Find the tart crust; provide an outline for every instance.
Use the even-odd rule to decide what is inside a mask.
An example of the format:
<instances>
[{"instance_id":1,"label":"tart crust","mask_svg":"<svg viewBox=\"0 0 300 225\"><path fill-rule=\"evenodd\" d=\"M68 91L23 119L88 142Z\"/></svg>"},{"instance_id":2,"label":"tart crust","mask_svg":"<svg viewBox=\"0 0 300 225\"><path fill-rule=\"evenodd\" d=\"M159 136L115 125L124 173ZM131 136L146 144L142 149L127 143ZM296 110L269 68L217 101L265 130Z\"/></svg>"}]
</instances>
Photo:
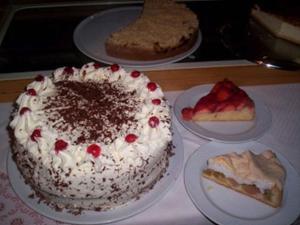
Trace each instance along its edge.
<instances>
[{"instance_id":1,"label":"tart crust","mask_svg":"<svg viewBox=\"0 0 300 225\"><path fill-rule=\"evenodd\" d=\"M282 190L279 189L276 185L274 186L270 189L265 190L264 194L254 185L240 184L233 179L231 178L226 177L223 173L218 172L211 169L206 169L202 172L202 176L219 184L250 197L262 202L270 206L275 208L280 207L282 200Z\"/></svg>"},{"instance_id":2,"label":"tart crust","mask_svg":"<svg viewBox=\"0 0 300 225\"><path fill-rule=\"evenodd\" d=\"M253 109L251 109L247 107L237 111L218 112L208 113L195 113L193 117L193 120L196 121L245 121L252 120L254 117Z\"/></svg>"}]
</instances>

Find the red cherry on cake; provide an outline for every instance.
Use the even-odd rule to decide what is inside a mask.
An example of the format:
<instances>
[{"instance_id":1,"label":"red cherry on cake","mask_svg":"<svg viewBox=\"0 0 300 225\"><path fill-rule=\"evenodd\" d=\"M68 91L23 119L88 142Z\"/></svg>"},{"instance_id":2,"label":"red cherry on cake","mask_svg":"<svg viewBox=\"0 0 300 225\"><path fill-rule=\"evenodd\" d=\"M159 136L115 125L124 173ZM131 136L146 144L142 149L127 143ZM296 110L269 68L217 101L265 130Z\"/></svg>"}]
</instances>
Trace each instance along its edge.
<instances>
[{"instance_id":1,"label":"red cherry on cake","mask_svg":"<svg viewBox=\"0 0 300 225\"><path fill-rule=\"evenodd\" d=\"M186 120L192 120L193 114L194 114L193 112L193 108L189 107L185 108L183 108L181 112L182 116L183 119Z\"/></svg>"},{"instance_id":2,"label":"red cherry on cake","mask_svg":"<svg viewBox=\"0 0 300 225\"><path fill-rule=\"evenodd\" d=\"M112 72L114 72L118 71L120 67L119 66L118 64L114 64L110 66Z\"/></svg>"},{"instance_id":3,"label":"red cherry on cake","mask_svg":"<svg viewBox=\"0 0 300 225\"><path fill-rule=\"evenodd\" d=\"M43 76L39 74L40 75L38 75L35 77L35 81L40 82L44 81L44 76Z\"/></svg>"},{"instance_id":4,"label":"red cherry on cake","mask_svg":"<svg viewBox=\"0 0 300 225\"><path fill-rule=\"evenodd\" d=\"M152 104L156 105L160 105L161 104L161 100L159 99L152 99Z\"/></svg>"},{"instance_id":5,"label":"red cherry on cake","mask_svg":"<svg viewBox=\"0 0 300 225\"><path fill-rule=\"evenodd\" d=\"M66 149L68 145L68 143L61 139L60 139L56 141L55 144L55 150L57 154L58 152Z\"/></svg>"},{"instance_id":6,"label":"red cherry on cake","mask_svg":"<svg viewBox=\"0 0 300 225\"><path fill-rule=\"evenodd\" d=\"M75 72L74 71L72 67L65 67L63 71L63 74L66 75L71 75Z\"/></svg>"},{"instance_id":7,"label":"red cherry on cake","mask_svg":"<svg viewBox=\"0 0 300 225\"><path fill-rule=\"evenodd\" d=\"M131 77L135 78L139 77L141 73L138 71L132 71L131 73Z\"/></svg>"},{"instance_id":8,"label":"red cherry on cake","mask_svg":"<svg viewBox=\"0 0 300 225\"><path fill-rule=\"evenodd\" d=\"M102 66L98 63L94 63L93 65L95 69L97 69L101 67Z\"/></svg>"},{"instance_id":9,"label":"red cherry on cake","mask_svg":"<svg viewBox=\"0 0 300 225\"><path fill-rule=\"evenodd\" d=\"M152 82L149 82L147 85L148 90L153 91L154 91L158 88L157 87L156 83Z\"/></svg>"},{"instance_id":10,"label":"red cherry on cake","mask_svg":"<svg viewBox=\"0 0 300 225\"><path fill-rule=\"evenodd\" d=\"M41 137L41 130L39 129L35 129L31 135L32 136L30 136L32 141L37 142L37 138Z\"/></svg>"},{"instance_id":11,"label":"red cherry on cake","mask_svg":"<svg viewBox=\"0 0 300 225\"><path fill-rule=\"evenodd\" d=\"M96 144L92 144L87 147L87 151L88 153L93 155L95 158L99 156L101 154L101 150L100 146L99 146Z\"/></svg>"},{"instance_id":12,"label":"red cherry on cake","mask_svg":"<svg viewBox=\"0 0 300 225\"><path fill-rule=\"evenodd\" d=\"M135 142L138 137L134 134L128 134L127 136L126 134L125 140L126 142L131 143Z\"/></svg>"},{"instance_id":13,"label":"red cherry on cake","mask_svg":"<svg viewBox=\"0 0 300 225\"><path fill-rule=\"evenodd\" d=\"M153 116L149 118L148 123L150 127L154 128L158 126L159 124L159 119L155 116Z\"/></svg>"},{"instance_id":14,"label":"red cherry on cake","mask_svg":"<svg viewBox=\"0 0 300 225\"><path fill-rule=\"evenodd\" d=\"M32 96L36 96L37 94L35 90L31 88L32 89L28 89L26 92L26 94Z\"/></svg>"},{"instance_id":15,"label":"red cherry on cake","mask_svg":"<svg viewBox=\"0 0 300 225\"><path fill-rule=\"evenodd\" d=\"M26 107L23 107L21 108L19 113L21 114L19 115L22 115L27 112L31 111L30 108Z\"/></svg>"}]
</instances>

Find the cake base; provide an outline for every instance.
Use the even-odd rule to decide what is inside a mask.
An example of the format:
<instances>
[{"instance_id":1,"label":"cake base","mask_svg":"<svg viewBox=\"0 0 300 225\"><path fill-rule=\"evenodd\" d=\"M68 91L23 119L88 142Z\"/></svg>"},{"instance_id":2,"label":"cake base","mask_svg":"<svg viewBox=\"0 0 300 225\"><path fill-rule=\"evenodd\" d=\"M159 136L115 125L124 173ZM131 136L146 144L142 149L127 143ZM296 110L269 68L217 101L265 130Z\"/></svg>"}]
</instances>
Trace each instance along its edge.
<instances>
[{"instance_id":1,"label":"cake base","mask_svg":"<svg viewBox=\"0 0 300 225\"><path fill-rule=\"evenodd\" d=\"M248 108L244 108L244 109L236 111L215 112L209 113L200 113L202 112L195 113L192 119L194 121L246 121L253 120L255 116L254 112L255 111Z\"/></svg>"},{"instance_id":2,"label":"cake base","mask_svg":"<svg viewBox=\"0 0 300 225\"><path fill-rule=\"evenodd\" d=\"M280 207L282 199L282 191L281 191L275 186L271 189L266 190L264 193L260 192L260 191L256 186L252 185L243 184L239 184L234 180L230 178L225 177L222 173L209 169L207 169L203 171L202 176L217 183L235 191L239 192L247 196L255 199L270 206L275 208Z\"/></svg>"},{"instance_id":3,"label":"cake base","mask_svg":"<svg viewBox=\"0 0 300 225\"><path fill-rule=\"evenodd\" d=\"M110 42L106 42L105 45L106 51L109 56L130 60L142 61L146 61L157 60L175 56L177 55L185 52L192 48L196 42L198 37L198 31L197 31L193 33L189 39L182 39L181 43L177 46L173 48L167 49L159 49L155 50L155 43L154 46L154 50L142 49L137 46L128 46L116 45Z\"/></svg>"}]
</instances>

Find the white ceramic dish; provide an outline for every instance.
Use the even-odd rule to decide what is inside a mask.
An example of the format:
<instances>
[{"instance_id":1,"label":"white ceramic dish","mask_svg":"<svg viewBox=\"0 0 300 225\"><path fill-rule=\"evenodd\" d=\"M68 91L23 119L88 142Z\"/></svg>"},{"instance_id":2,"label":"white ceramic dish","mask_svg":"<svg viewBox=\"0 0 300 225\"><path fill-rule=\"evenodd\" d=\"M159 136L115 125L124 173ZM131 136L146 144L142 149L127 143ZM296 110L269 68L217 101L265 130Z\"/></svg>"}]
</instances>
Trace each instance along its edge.
<instances>
[{"instance_id":1,"label":"white ceramic dish","mask_svg":"<svg viewBox=\"0 0 300 225\"><path fill-rule=\"evenodd\" d=\"M84 19L76 28L74 32L73 38L74 42L77 47L82 53L95 60L109 64L116 63L125 67L148 67L159 66L172 63L180 60L185 58L190 55L199 47L202 40L202 36L199 30L198 38L196 42L192 48L187 51L172 57L169 57L164 59L148 61L144 61L126 60L114 57L108 56L105 49L105 41L111 33L118 30L122 27L127 25L139 16L140 12L141 14L142 7L122 7L120 8L116 8L100 12Z\"/></svg>"},{"instance_id":2,"label":"white ceramic dish","mask_svg":"<svg viewBox=\"0 0 300 225\"><path fill-rule=\"evenodd\" d=\"M7 166L8 175L12 186L14 190L24 203L37 212L49 218L59 221L74 224L102 224L119 221L131 217L144 211L162 198L173 185L178 177L183 166L184 157L182 140L176 128L173 125L173 143L175 147L174 149L175 155L170 158L170 164L164 177L156 184L152 190L142 195L140 199L129 203L127 205L121 206L111 210L101 212L91 211L83 211L82 214L76 215L64 211L60 212L56 211L42 202L38 204L38 199L28 197L32 193L32 189L29 186L25 184L14 162L8 153Z\"/></svg>"},{"instance_id":3,"label":"white ceramic dish","mask_svg":"<svg viewBox=\"0 0 300 225\"><path fill-rule=\"evenodd\" d=\"M174 105L174 112L178 121L187 129L193 133L199 136L213 141L227 143L234 143L243 142L256 139L260 137L271 127L272 121L272 116L270 111L261 99L260 97L249 91L247 91L248 95L252 98L255 104L256 118L252 121L229 121L201 122L187 121L183 120L181 114L181 110L186 107L193 107L201 97L207 94L211 89L213 85L199 85L191 88L185 91L180 95L177 98Z\"/></svg>"},{"instance_id":4,"label":"white ceramic dish","mask_svg":"<svg viewBox=\"0 0 300 225\"><path fill-rule=\"evenodd\" d=\"M256 153L258 153L270 148L257 142L253 142L234 144L225 144L212 142L201 147L190 156L186 164L184 174L184 180L187 192L195 205L201 212L213 221L221 225L265 225L269 224L276 225L287 225L292 223L299 215L300 203L299 199L300 193L300 179L299 175L292 166L287 159L282 156L277 150L272 149L285 168L287 174L284 187L283 202L281 207L277 209L268 206L260 202L241 194L201 177L201 172L206 166L207 160L212 157L234 151L239 152L249 149Z\"/></svg>"}]
</instances>

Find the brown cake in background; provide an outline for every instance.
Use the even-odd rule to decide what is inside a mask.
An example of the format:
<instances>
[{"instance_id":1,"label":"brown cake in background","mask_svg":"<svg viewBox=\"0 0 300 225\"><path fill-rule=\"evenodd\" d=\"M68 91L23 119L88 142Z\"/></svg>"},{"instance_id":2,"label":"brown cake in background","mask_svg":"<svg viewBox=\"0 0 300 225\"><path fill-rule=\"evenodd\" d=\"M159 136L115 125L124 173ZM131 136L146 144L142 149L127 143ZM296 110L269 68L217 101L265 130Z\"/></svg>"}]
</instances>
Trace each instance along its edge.
<instances>
[{"instance_id":1,"label":"brown cake in background","mask_svg":"<svg viewBox=\"0 0 300 225\"><path fill-rule=\"evenodd\" d=\"M114 57L132 60L151 60L160 59L176 55L186 51L192 47L197 40L198 30L198 20L196 14L194 13L183 4L177 3L171 0L165 0L161 1L157 0L145 0L143 10L137 20L115 32L110 35L105 44L107 54Z\"/></svg>"}]
</instances>

